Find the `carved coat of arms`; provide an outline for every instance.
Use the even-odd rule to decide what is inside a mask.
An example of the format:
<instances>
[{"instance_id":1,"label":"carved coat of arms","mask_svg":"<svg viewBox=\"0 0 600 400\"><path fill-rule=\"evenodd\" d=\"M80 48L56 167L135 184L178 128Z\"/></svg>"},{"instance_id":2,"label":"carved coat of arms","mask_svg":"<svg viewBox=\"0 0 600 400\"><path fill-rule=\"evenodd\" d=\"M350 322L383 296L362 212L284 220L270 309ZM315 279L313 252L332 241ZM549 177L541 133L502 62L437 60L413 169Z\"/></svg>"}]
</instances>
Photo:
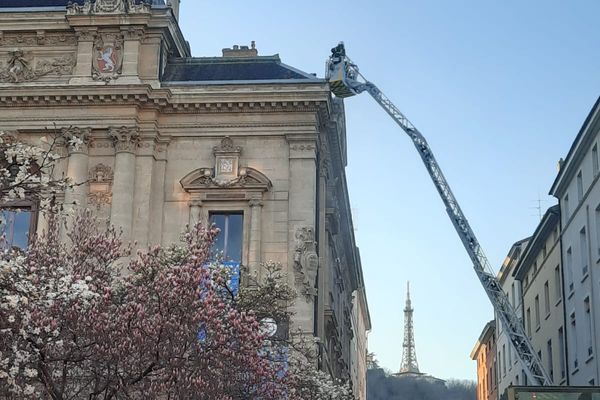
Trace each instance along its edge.
<instances>
[{"instance_id":1,"label":"carved coat of arms","mask_svg":"<svg viewBox=\"0 0 600 400\"><path fill-rule=\"evenodd\" d=\"M112 79L117 79L122 70L123 52L123 38L119 35L108 35L104 38L100 36L96 39L94 44L93 67L93 79L100 80L108 81Z\"/></svg>"}]
</instances>

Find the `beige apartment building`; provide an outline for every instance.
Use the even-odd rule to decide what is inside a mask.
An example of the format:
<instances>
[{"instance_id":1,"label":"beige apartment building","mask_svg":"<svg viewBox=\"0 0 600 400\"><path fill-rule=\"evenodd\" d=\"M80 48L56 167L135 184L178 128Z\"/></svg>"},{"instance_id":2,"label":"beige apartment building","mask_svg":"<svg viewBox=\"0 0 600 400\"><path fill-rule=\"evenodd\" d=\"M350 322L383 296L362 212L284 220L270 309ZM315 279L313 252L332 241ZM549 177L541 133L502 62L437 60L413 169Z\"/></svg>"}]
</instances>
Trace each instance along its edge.
<instances>
[{"instance_id":1,"label":"beige apartment building","mask_svg":"<svg viewBox=\"0 0 600 400\"><path fill-rule=\"evenodd\" d=\"M600 174L598 150L600 143L600 97L589 113L564 160L559 163L559 172L550 190L550 194L558 199L560 208L562 264L564 268L564 303L566 319L565 333L567 341L569 385L577 386L600 385L600 358L598 354L600 333L600 187L598 181Z\"/></svg>"},{"instance_id":2,"label":"beige apartment building","mask_svg":"<svg viewBox=\"0 0 600 400\"><path fill-rule=\"evenodd\" d=\"M358 249L355 242L345 171L347 162L344 106L341 100L332 98L326 81L284 64L277 55L260 56L254 44L225 49L220 57L194 57L177 22L180 1L90 0L0 0L0 130L16 132L23 139L35 141L55 128L85 139L80 149L63 148L65 159L57 166L57 175L65 174L81 185L63 194L65 203L93 209L99 217L123 229L124 240L136 241L138 247L176 242L185 225L199 221L216 223L222 230L216 245L230 264L239 269L242 285L262 276L260 262L270 260L282 263L300 295L295 305L296 318L292 327L318 339L321 369L353 383L360 399L365 399L366 337L370 322ZM35 213L35 205L22 204L30 210L15 216L6 210L9 238L15 244L26 242L28 229L44 226Z\"/></svg>"},{"instance_id":3,"label":"beige apartment building","mask_svg":"<svg viewBox=\"0 0 600 400\"><path fill-rule=\"evenodd\" d=\"M524 251L513 274L522 285L523 291L523 301L521 306L525 316L525 330L545 369L556 386L568 384L566 357L566 345L565 316L563 304L563 275L561 259L559 238L560 230L560 210L558 206L553 206L546 212ZM521 384L527 384L525 372L522 372Z\"/></svg>"}]
</instances>

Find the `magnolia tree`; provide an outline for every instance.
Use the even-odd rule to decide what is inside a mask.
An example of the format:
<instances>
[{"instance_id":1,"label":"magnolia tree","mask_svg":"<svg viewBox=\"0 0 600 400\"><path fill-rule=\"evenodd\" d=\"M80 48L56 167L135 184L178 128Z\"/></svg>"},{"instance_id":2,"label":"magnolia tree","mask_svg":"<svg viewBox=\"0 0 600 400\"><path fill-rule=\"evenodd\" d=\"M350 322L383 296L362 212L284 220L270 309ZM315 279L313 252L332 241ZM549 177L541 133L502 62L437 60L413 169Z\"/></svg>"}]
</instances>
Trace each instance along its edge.
<instances>
[{"instance_id":1,"label":"magnolia tree","mask_svg":"<svg viewBox=\"0 0 600 400\"><path fill-rule=\"evenodd\" d=\"M291 337L273 338L264 321L288 321L293 317L289 310L295 296L278 266L267 263L265 279L235 293L229 289L227 271L209 264L210 249L218 229L197 225L184 235L180 245L165 248L157 246L131 256L114 227L101 228L88 212L67 222L57 215L50 218L47 231L30 241L29 248L23 251L13 249L5 250L0 259L0 398L15 399L233 399L345 400L352 398L349 388L315 370L315 356L311 345ZM59 137L53 138L43 150L0 134L0 189L3 200L30 197L40 201L70 185L65 179L52 180L44 178L51 170ZM77 138L66 138L76 145Z\"/></svg>"},{"instance_id":2,"label":"magnolia tree","mask_svg":"<svg viewBox=\"0 0 600 400\"><path fill-rule=\"evenodd\" d=\"M65 177L54 177L54 168L57 160L61 158L60 149L66 145L76 147L83 143L77 135L72 134L69 129L58 130L48 131L40 140L40 145L32 144L19 139L16 134L0 131L0 201L6 204L11 202L26 199L40 201L42 206L50 202L51 195L62 191L71 184Z\"/></svg>"}]
</instances>

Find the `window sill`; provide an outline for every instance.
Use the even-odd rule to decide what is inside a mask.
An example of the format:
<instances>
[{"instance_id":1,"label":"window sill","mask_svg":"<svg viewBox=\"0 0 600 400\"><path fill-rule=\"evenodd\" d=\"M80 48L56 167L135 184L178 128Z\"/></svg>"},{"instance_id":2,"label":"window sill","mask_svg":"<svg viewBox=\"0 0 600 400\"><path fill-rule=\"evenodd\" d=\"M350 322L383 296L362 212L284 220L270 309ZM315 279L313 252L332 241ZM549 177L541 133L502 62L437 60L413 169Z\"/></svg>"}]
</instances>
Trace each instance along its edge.
<instances>
[{"instance_id":1,"label":"window sill","mask_svg":"<svg viewBox=\"0 0 600 400\"><path fill-rule=\"evenodd\" d=\"M559 306L560 305L562 301L562 297L558 299L555 303L555 307Z\"/></svg>"},{"instance_id":2,"label":"window sill","mask_svg":"<svg viewBox=\"0 0 600 400\"><path fill-rule=\"evenodd\" d=\"M583 276L581 280L582 284L589 276L589 274L587 271L584 276L583 274Z\"/></svg>"},{"instance_id":3,"label":"window sill","mask_svg":"<svg viewBox=\"0 0 600 400\"><path fill-rule=\"evenodd\" d=\"M559 386L562 386L566 384L566 377L563 376L561 379L560 383L559 381Z\"/></svg>"},{"instance_id":4,"label":"window sill","mask_svg":"<svg viewBox=\"0 0 600 400\"><path fill-rule=\"evenodd\" d=\"M571 292L569 293L567 298L570 299L572 298L574 294L574 290L571 290L573 291L569 291Z\"/></svg>"},{"instance_id":5,"label":"window sill","mask_svg":"<svg viewBox=\"0 0 600 400\"><path fill-rule=\"evenodd\" d=\"M536 333L540 331L541 326L539 325L538 324L535 330Z\"/></svg>"},{"instance_id":6,"label":"window sill","mask_svg":"<svg viewBox=\"0 0 600 400\"><path fill-rule=\"evenodd\" d=\"M586 360L585 363L587 364L593 360L594 356L594 354L590 355Z\"/></svg>"},{"instance_id":7,"label":"window sill","mask_svg":"<svg viewBox=\"0 0 600 400\"><path fill-rule=\"evenodd\" d=\"M544 319L547 320L548 320L549 316L550 318L551 313L549 312L545 315Z\"/></svg>"},{"instance_id":8,"label":"window sill","mask_svg":"<svg viewBox=\"0 0 600 400\"><path fill-rule=\"evenodd\" d=\"M579 372L579 368L577 368L579 367L575 368L571 371L571 375L574 375Z\"/></svg>"}]
</instances>

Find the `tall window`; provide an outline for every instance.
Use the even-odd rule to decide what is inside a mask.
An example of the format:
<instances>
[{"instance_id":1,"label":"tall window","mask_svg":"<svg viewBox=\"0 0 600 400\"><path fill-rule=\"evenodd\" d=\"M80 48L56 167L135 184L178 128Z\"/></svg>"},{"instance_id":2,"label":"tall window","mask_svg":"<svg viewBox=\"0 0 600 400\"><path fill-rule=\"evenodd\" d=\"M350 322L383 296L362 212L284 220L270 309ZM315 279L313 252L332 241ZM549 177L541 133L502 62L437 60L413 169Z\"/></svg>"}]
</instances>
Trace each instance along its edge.
<instances>
[{"instance_id":1,"label":"tall window","mask_svg":"<svg viewBox=\"0 0 600 400\"><path fill-rule=\"evenodd\" d=\"M595 144L592 149L592 159L593 173L594 177L596 177L599 171L599 167L598 152L597 144Z\"/></svg>"},{"instance_id":2,"label":"tall window","mask_svg":"<svg viewBox=\"0 0 600 400\"><path fill-rule=\"evenodd\" d=\"M528 336L531 337L531 313L530 308L527 308L526 312L526 316L527 332Z\"/></svg>"},{"instance_id":3,"label":"tall window","mask_svg":"<svg viewBox=\"0 0 600 400\"><path fill-rule=\"evenodd\" d=\"M550 300L549 287L549 283L547 280L544 285L544 298L545 310L545 314L547 317L550 313Z\"/></svg>"},{"instance_id":4,"label":"tall window","mask_svg":"<svg viewBox=\"0 0 600 400\"><path fill-rule=\"evenodd\" d=\"M564 379L566 375L565 352L564 333L563 328L564 327L560 327L558 330L559 352L560 373L561 379Z\"/></svg>"},{"instance_id":5,"label":"tall window","mask_svg":"<svg viewBox=\"0 0 600 400\"><path fill-rule=\"evenodd\" d=\"M560 269L559 265L557 265L554 272L555 276L555 290L554 288L555 296L555 301L558 302L559 298L560 300L562 296L561 289L561 278Z\"/></svg>"},{"instance_id":6,"label":"tall window","mask_svg":"<svg viewBox=\"0 0 600 400\"><path fill-rule=\"evenodd\" d=\"M535 309L535 317L536 329L539 329L540 325L540 310L539 299L539 295L536 295L535 300L535 305L534 303Z\"/></svg>"},{"instance_id":7,"label":"tall window","mask_svg":"<svg viewBox=\"0 0 600 400\"><path fill-rule=\"evenodd\" d=\"M511 303L514 308L516 308L516 303L515 284L514 281L511 285Z\"/></svg>"},{"instance_id":8,"label":"tall window","mask_svg":"<svg viewBox=\"0 0 600 400\"><path fill-rule=\"evenodd\" d=\"M595 218L596 238L596 253L599 257L600 255L600 205L596 207L595 214Z\"/></svg>"},{"instance_id":9,"label":"tall window","mask_svg":"<svg viewBox=\"0 0 600 400\"><path fill-rule=\"evenodd\" d=\"M507 375L506 374L506 346L507 345L503 344L502 351L502 362L503 368L502 366L503 376Z\"/></svg>"},{"instance_id":10,"label":"tall window","mask_svg":"<svg viewBox=\"0 0 600 400\"><path fill-rule=\"evenodd\" d=\"M563 200L563 207L565 218L565 223L569 218L570 209L569 206L569 197L570 196L566 195Z\"/></svg>"},{"instance_id":11,"label":"tall window","mask_svg":"<svg viewBox=\"0 0 600 400\"><path fill-rule=\"evenodd\" d=\"M552 341L548 339L547 346L547 352L548 370L550 377L550 378L553 382L554 379L553 368L553 364Z\"/></svg>"},{"instance_id":12,"label":"tall window","mask_svg":"<svg viewBox=\"0 0 600 400\"><path fill-rule=\"evenodd\" d=\"M577 176L577 186L578 202L581 202L583 198L583 186L582 171L579 171L579 172Z\"/></svg>"},{"instance_id":13,"label":"tall window","mask_svg":"<svg viewBox=\"0 0 600 400\"><path fill-rule=\"evenodd\" d=\"M584 300L585 322L586 326L586 339L587 355L590 356L593 354L592 339L594 335L594 332L591 321L591 311L590 298L586 297Z\"/></svg>"},{"instance_id":14,"label":"tall window","mask_svg":"<svg viewBox=\"0 0 600 400\"><path fill-rule=\"evenodd\" d=\"M243 213L211 213L210 217L212 223L221 230L217 236L213 245L213 250L218 256L222 256L223 261L241 263L242 259L243 227Z\"/></svg>"},{"instance_id":15,"label":"tall window","mask_svg":"<svg viewBox=\"0 0 600 400\"><path fill-rule=\"evenodd\" d=\"M573 368L578 368L578 356L577 358L578 351L577 330L575 313L573 312L570 316L571 335L572 345L572 352L569 353L571 353Z\"/></svg>"},{"instance_id":16,"label":"tall window","mask_svg":"<svg viewBox=\"0 0 600 400\"><path fill-rule=\"evenodd\" d=\"M580 232L580 253L582 265L582 276L586 276L588 272L588 259L587 236L586 229L587 228L583 227Z\"/></svg>"},{"instance_id":17,"label":"tall window","mask_svg":"<svg viewBox=\"0 0 600 400\"><path fill-rule=\"evenodd\" d=\"M22 208L24 209L8 209L0 210L0 235L5 235L5 241L0 245L4 249L17 248L22 249L26 249L29 241L29 236L32 224L32 211L29 209Z\"/></svg>"},{"instance_id":18,"label":"tall window","mask_svg":"<svg viewBox=\"0 0 600 400\"><path fill-rule=\"evenodd\" d=\"M569 293L573 292L574 288L573 277L573 268L572 253L572 249L568 247L565 263L566 263L565 268L567 275L568 291Z\"/></svg>"}]
</instances>

